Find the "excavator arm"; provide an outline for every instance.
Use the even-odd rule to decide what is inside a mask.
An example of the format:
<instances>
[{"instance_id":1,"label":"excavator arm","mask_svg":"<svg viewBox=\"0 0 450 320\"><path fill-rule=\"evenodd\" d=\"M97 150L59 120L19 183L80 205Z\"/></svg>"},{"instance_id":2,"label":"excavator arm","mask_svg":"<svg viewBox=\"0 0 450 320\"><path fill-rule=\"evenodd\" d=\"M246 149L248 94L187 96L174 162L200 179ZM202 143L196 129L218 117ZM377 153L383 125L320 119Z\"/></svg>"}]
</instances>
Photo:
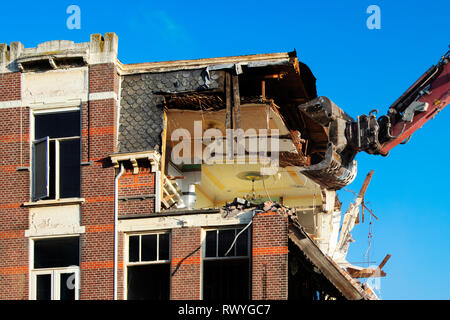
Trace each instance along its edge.
<instances>
[{"instance_id":1,"label":"excavator arm","mask_svg":"<svg viewBox=\"0 0 450 320\"><path fill-rule=\"evenodd\" d=\"M439 61L437 65L434 65L430 68L401 96L390 106L387 114L376 119L375 112L371 112L368 116L366 115L358 116L356 121L348 124L346 134L347 140L351 147L358 151L365 151L371 154L379 154L386 156L390 150L399 144L408 141L412 134L448 105L450 99L449 95L450 87L450 69L449 58L450 50Z\"/></svg>"},{"instance_id":2,"label":"excavator arm","mask_svg":"<svg viewBox=\"0 0 450 320\"><path fill-rule=\"evenodd\" d=\"M309 142L314 145L324 146L321 148L310 148L310 154L306 154L312 159L310 165L302 169L302 173L313 179L320 181L330 189L339 189L351 183L356 176L356 163L354 159L357 153L364 151L370 154L388 155L389 151L400 143L406 143L414 132L449 104L450 78L449 50L441 59L420 77L413 85L390 106L387 115L376 117L377 110L373 110L367 115L358 116L355 120L338 107L329 99L325 97L318 97L297 107L305 123L309 123L310 128L320 128L324 130L314 130Z\"/></svg>"}]
</instances>

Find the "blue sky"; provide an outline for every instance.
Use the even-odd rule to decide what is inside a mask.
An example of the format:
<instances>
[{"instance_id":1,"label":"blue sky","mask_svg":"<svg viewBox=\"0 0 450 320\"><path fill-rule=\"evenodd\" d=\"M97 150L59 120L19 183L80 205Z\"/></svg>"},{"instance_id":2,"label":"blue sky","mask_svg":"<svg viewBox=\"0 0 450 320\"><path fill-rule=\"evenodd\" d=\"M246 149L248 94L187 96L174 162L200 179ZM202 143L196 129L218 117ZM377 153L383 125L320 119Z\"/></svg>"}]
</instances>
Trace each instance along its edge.
<instances>
[{"instance_id":1,"label":"blue sky","mask_svg":"<svg viewBox=\"0 0 450 320\"><path fill-rule=\"evenodd\" d=\"M27 47L33 47L43 41L62 39L87 42L91 33L116 32L119 37L119 58L124 63L130 63L291 51L295 48L300 60L309 65L317 79L318 94L327 96L354 118L377 107L382 115L394 100L398 97L447 50L450 43L448 23L449 2L437 0L429 1L383 1L379 0L309 1L260 1L256 2L230 1L215 3L211 1L73 1L22 1L20 7L12 1L3 3L0 24L0 44L19 40ZM386 299L450 299L450 275L450 254L448 237L450 229L450 193L448 189L450 174L446 167L450 152L446 142L449 137L450 109L446 109L412 136L409 143L395 148L387 158L362 154L357 155L359 176L347 189L358 191L368 171L376 170L365 197L380 220L374 223L370 259L379 263L388 252L393 256L384 268L388 276L381 280L381 298ZM356 241L350 246L349 261L363 261L368 244L368 223L354 227L353 236ZM366 26L366 8L373 3L381 8L381 30L369 30ZM72 3L81 8L81 30L70 30L66 28L67 8ZM345 210L353 196L349 192L339 191Z\"/></svg>"}]
</instances>

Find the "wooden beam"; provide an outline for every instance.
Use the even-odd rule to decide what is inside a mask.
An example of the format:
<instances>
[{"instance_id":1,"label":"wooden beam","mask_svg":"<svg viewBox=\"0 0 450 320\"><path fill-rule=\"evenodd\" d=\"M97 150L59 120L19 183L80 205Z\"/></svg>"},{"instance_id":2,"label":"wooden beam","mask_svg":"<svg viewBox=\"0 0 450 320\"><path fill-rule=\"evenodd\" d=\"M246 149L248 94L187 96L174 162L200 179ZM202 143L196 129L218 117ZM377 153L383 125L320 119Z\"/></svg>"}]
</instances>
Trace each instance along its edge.
<instances>
[{"instance_id":1,"label":"wooden beam","mask_svg":"<svg viewBox=\"0 0 450 320\"><path fill-rule=\"evenodd\" d=\"M231 76L229 72L225 72L225 90L226 110L226 115L225 128L227 129L231 129L232 127L232 109L231 102L232 98L231 95Z\"/></svg>"},{"instance_id":2,"label":"wooden beam","mask_svg":"<svg viewBox=\"0 0 450 320\"><path fill-rule=\"evenodd\" d=\"M167 132L168 128L167 127L167 114L165 110L163 113L163 129L161 139L161 150L160 171L161 169L160 175L161 183L160 181L161 189L161 199L163 199L163 189L165 181L165 168L166 156Z\"/></svg>"},{"instance_id":3,"label":"wooden beam","mask_svg":"<svg viewBox=\"0 0 450 320\"><path fill-rule=\"evenodd\" d=\"M238 75L232 75L232 79L233 97L233 114L234 124L234 129L239 129L241 128L240 109L240 99L239 84L239 80Z\"/></svg>"},{"instance_id":4,"label":"wooden beam","mask_svg":"<svg viewBox=\"0 0 450 320\"><path fill-rule=\"evenodd\" d=\"M367 175L365 179L362 187L358 196L358 197L362 198L362 202L361 213L362 223L364 223L364 206L365 208L364 201L364 196L369 184L374 172L374 170L371 170ZM359 224L359 212L358 215L356 219L355 224Z\"/></svg>"},{"instance_id":5,"label":"wooden beam","mask_svg":"<svg viewBox=\"0 0 450 320\"><path fill-rule=\"evenodd\" d=\"M163 201L167 201L166 202L173 198L176 194L172 194L167 196L163 199Z\"/></svg>"},{"instance_id":6,"label":"wooden beam","mask_svg":"<svg viewBox=\"0 0 450 320\"><path fill-rule=\"evenodd\" d=\"M385 277L386 273L383 271L379 269L367 268L359 270L349 267L348 266L347 271L353 279L354 278L360 278L379 277Z\"/></svg>"},{"instance_id":7,"label":"wooden beam","mask_svg":"<svg viewBox=\"0 0 450 320\"><path fill-rule=\"evenodd\" d=\"M367 175L365 179L362 187L358 196L359 197L363 198L369 184L374 172L374 170L371 170Z\"/></svg>"},{"instance_id":8,"label":"wooden beam","mask_svg":"<svg viewBox=\"0 0 450 320\"><path fill-rule=\"evenodd\" d=\"M390 259L391 255L389 254L387 254L385 258L383 260L378 267L381 270L388 261Z\"/></svg>"},{"instance_id":9,"label":"wooden beam","mask_svg":"<svg viewBox=\"0 0 450 320\"><path fill-rule=\"evenodd\" d=\"M366 204L362 203L362 205L373 217L377 220L379 220L367 206L364 205Z\"/></svg>"},{"instance_id":10,"label":"wooden beam","mask_svg":"<svg viewBox=\"0 0 450 320\"><path fill-rule=\"evenodd\" d=\"M266 96L266 84L265 80L262 80L261 83L261 95L264 100Z\"/></svg>"}]
</instances>

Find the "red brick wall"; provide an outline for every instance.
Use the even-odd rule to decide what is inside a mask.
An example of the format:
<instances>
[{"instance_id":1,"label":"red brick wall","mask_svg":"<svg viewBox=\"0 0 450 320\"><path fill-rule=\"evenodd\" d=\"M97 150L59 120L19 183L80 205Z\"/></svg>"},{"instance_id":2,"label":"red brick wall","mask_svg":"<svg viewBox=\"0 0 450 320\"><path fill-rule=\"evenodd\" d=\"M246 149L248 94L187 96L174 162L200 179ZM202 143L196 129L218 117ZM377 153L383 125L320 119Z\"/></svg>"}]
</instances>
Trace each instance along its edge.
<instances>
[{"instance_id":1,"label":"red brick wall","mask_svg":"<svg viewBox=\"0 0 450 320\"><path fill-rule=\"evenodd\" d=\"M267 213L261 213L255 216L253 221L252 244L252 300L282 300L288 298L288 224L287 217L281 214L269 212Z\"/></svg>"},{"instance_id":2,"label":"red brick wall","mask_svg":"<svg viewBox=\"0 0 450 320\"><path fill-rule=\"evenodd\" d=\"M17 171L18 167L29 166L29 108L5 108L0 110L0 300L7 299L28 299L28 239L24 237L24 232L28 227L28 208L20 207L22 203L29 201L30 197L29 188L29 171ZM20 73L0 74L0 101L12 101L21 99Z\"/></svg>"},{"instance_id":3,"label":"red brick wall","mask_svg":"<svg viewBox=\"0 0 450 320\"><path fill-rule=\"evenodd\" d=\"M115 65L111 63L100 64L90 65L89 70L89 93L108 92L113 91L118 93L119 83L119 77L116 70Z\"/></svg>"},{"instance_id":4,"label":"red brick wall","mask_svg":"<svg viewBox=\"0 0 450 320\"><path fill-rule=\"evenodd\" d=\"M16 72L14 73L6 73L0 74L0 101L13 101L21 99L21 73Z\"/></svg>"},{"instance_id":5,"label":"red brick wall","mask_svg":"<svg viewBox=\"0 0 450 320\"><path fill-rule=\"evenodd\" d=\"M186 227L181 228L172 229L171 259L171 300L196 300L200 299L201 281L201 249L199 248L201 244L201 228L197 227Z\"/></svg>"},{"instance_id":6,"label":"red brick wall","mask_svg":"<svg viewBox=\"0 0 450 320\"><path fill-rule=\"evenodd\" d=\"M86 199L81 208L81 224L86 227L86 233L81 236L81 299L113 299L114 249L114 186L115 170L107 159L110 154L116 152L116 126L117 106L114 99L92 100L82 106L82 153L83 161L92 161L91 165L82 166L82 197ZM118 76L113 64L89 65L89 93L117 91Z\"/></svg>"},{"instance_id":7,"label":"red brick wall","mask_svg":"<svg viewBox=\"0 0 450 320\"><path fill-rule=\"evenodd\" d=\"M155 194L155 174L151 172L150 167L146 167L140 166L138 174L133 174L131 169L126 170L119 180L119 198L122 197L147 196ZM155 198L146 198L144 199L137 199L119 200L119 215L147 214L154 213Z\"/></svg>"}]
</instances>

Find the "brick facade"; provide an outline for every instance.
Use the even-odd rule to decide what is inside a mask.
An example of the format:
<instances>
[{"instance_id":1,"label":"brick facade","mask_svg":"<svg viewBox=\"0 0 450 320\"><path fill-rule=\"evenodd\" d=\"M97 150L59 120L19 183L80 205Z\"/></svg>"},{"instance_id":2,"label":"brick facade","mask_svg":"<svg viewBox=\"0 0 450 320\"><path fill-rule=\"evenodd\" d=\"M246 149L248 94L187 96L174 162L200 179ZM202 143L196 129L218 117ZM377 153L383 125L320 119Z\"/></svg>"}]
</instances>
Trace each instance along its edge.
<instances>
[{"instance_id":1,"label":"brick facade","mask_svg":"<svg viewBox=\"0 0 450 320\"><path fill-rule=\"evenodd\" d=\"M0 74L0 101L16 101L21 99L21 73L17 72L12 73L4 73Z\"/></svg>"},{"instance_id":2,"label":"brick facade","mask_svg":"<svg viewBox=\"0 0 450 320\"><path fill-rule=\"evenodd\" d=\"M114 251L114 187L115 169L107 160L108 156L116 151L116 139L117 107L115 99L109 99L95 100L83 105L82 113L88 117L87 121L82 121L83 156L87 161L91 161L92 165L82 166L82 197L85 201L81 208L81 224L86 227L86 232L81 237L81 290L80 299L113 299ZM114 64L89 65L89 92L109 92L118 90L117 82L119 77L116 72Z\"/></svg>"},{"instance_id":3,"label":"brick facade","mask_svg":"<svg viewBox=\"0 0 450 320\"><path fill-rule=\"evenodd\" d=\"M154 213L155 209L155 173L152 173L150 167L140 166L138 174L133 174L132 169L128 168L120 178L118 187L119 189L119 215L124 215L145 214Z\"/></svg>"},{"instance_id":4,"label":"brick facade","mask_svg":"<svg viewBox=\"0 0 450 320\"><path fill-rule=\"evenodd\" d=\"M5 108L0 110L0 233L0 299L28 299L28 287L29 277L28 270L29 250L28 239L24 237L25 230L28 229L28 209L21 206L24 202L29 201L30 196L29 192L30 186L29 171L25 170L18 171L17 168L29 166L29 108ZM0 74L0 101L6 102L20 100L21 96L21 73L10 73L8 74Z\"/></svg>"},{"instance_id":5,"label":"brick facade","mask_svg":"<svg viewBox=\"0 0 450 320\"><path fill-rule=\"evenodd\" d=\"M252 244L252 299L257 300L283 300L288 298L288 222L287 217L279 213L268 212L266 213L260 213L255 216L253 221Z\"/></svg>"},{"instance_id":6,"label":"brick facade","mask_svg":"<svg viewBox=\"0 0 450 320\"><path fill-rule=\"evenodd\" d=\"M171 299L176 300L196 300L200 299L201 285L201 228L197 227L188 227L186 228L180 228L172 229L171 272Z\"/></svg>"}]
</instances>

